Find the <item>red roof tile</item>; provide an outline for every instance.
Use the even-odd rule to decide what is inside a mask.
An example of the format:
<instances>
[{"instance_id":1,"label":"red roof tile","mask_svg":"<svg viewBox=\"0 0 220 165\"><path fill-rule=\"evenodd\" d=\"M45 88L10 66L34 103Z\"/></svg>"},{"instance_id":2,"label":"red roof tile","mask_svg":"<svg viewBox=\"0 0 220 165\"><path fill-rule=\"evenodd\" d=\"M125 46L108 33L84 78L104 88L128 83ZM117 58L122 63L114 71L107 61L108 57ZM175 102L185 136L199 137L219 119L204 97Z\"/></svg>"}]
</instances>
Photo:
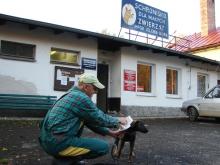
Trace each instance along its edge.
<instances>
[{"instance_id":1,"label":"red roof tile","mask_svg":"<svg viewBox=\"0 0 220 165\"><path fill-rule=\"evenodd\" d=\"M176 41L176 43L170 44L168 47L168 48L179 51L184 52L196 50L204 48L208 48L213 46L220 45L220 27L219 27L214 31L210 32L208 36L201 36L201 31L200 33L196 33L192 35L186 36Z\"/></svg>"}]
</instances>

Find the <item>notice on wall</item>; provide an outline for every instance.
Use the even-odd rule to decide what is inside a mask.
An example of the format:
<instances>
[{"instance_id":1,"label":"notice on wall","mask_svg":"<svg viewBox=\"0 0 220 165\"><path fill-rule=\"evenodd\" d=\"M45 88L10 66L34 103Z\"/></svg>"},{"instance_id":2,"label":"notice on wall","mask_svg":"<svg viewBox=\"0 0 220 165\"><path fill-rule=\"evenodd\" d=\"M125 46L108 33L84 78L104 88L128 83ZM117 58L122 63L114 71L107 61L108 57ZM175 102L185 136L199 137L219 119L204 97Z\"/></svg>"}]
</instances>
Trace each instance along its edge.
<instances>
[{"instance_id":1,"label":"notice on wall","mask_svg":"<svg viewBox=\"0 0 220 165\"><path fill-rule=\"evenodd\" d=\"M96 59L86 58L82 58L82 67L81 65L82 69L96 70Z\"/></svg>"},{"instance_id":2,"label":"notice on wall","mask_svg":"<svg viewBox=\"0 0 220 165\"><path fill-rule=\"evenodd\" d=\"M74 86L78 85L78 76L85 72L83 71L85 70L72 68L65 67L55 66L54 84L54 90L59 91L66 91L70 89L74 84Z\"/></svg>"},{"instance_id":3,"label":"notice on wall","mask_svg":"<svg viewBox=\"0 0 220 165\"><path fill-rule=\"evenodd\" d=\"M136 91L136 72L131 70L124 70L124 91Z\"/></svg>"}]
</instances>

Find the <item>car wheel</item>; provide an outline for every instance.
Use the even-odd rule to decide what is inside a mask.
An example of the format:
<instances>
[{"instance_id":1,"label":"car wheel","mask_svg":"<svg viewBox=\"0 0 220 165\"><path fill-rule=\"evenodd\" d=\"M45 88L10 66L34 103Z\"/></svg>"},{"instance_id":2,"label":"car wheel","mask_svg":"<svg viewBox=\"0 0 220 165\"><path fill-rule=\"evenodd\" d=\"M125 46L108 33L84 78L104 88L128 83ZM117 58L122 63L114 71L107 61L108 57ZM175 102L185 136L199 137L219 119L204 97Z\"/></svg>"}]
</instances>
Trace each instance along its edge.
<instances>
[{"instance_id":1,"label":"car wheel","mask_svg":"<svg viewBox=\"0 0 220 165\"><path fill-rule=\"evenodd\" d=\"M197 120L199 115L197 110L193 107L190 107L188 110L189 120L192 121L196 121Z\"/></svg>"}]
</instances>

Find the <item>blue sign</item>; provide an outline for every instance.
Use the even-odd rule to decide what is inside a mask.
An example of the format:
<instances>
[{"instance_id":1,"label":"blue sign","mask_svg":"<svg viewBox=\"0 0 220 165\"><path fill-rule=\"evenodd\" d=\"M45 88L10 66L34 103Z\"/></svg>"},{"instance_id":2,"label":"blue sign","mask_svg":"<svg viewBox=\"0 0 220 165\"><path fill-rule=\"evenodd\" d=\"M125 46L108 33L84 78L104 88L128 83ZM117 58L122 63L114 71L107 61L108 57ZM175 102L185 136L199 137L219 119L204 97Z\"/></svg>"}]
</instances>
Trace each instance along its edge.
<instances>
[{"instance_id":1,"label":"blue sign","mask_svg":"<svg viewBox=\"0 0 220 165\"><path fill-rule=\"evenodd\" d=\"M156 36L164 38L168 38L169 37L168 30L168 13L155 8L133 0L122 0L121 19L121 27L123 27L129 29L138 31Z\"/></svg>"},{"instance_id":2,"label":"blue sign","mask_svg":"<svg viewBox=\"0 0 220 165\"><path fill-rule=\"evenodd\" d=\"M82 69L85 69L96 70L96 59L86 58L82 58Z\"/></svg>"}]
</instances>

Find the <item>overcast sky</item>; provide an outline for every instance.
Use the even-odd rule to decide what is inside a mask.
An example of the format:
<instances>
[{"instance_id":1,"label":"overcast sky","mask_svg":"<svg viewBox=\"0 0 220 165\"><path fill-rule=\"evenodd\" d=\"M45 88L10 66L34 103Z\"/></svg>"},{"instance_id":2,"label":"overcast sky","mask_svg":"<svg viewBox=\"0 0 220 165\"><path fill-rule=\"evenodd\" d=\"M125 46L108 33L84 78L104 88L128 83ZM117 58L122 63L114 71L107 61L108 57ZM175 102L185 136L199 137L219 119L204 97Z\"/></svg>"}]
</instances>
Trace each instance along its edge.
<instances>
[{"instance_id":1,"label":"overcast sky","mask_svg":"<svg viewBox=\"0 0 220 165\"><path fill-rule=\"evenodd\" d=\"M54 0L0 0L0 13L19 17L57 24L70 27L92 31L96 32L100 32L106 28L110 33L118 34L120 30L121 0ZM169 33L172 34L175 30L181 34L191 34L196 32L200 32L200 0L139 0L139 2L146 4L164 11L168 13L169 23ZM216 10L216 26L220 28L220 8L218 11L216 6L220 6L220 0L215 0Z\"/></svg>"}]
</instances>

